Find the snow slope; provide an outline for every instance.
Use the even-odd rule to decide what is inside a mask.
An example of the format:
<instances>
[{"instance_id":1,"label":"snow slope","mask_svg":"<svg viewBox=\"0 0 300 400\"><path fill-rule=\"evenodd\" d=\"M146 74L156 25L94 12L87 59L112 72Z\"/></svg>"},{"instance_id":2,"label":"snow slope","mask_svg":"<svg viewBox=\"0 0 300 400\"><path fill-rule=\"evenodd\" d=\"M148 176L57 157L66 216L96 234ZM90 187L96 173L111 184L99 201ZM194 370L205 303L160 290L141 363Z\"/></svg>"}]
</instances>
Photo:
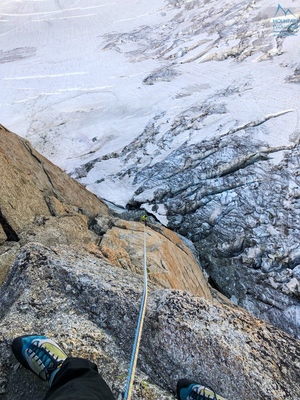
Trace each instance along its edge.
<instances>
[{"instance_id":1,"label":"snow slope","mask_svg":"<svg viewBox=\"0 0 300 400\"><path fill-rule=\"evenodd\" d=\"M267 120L253 134L272 146L288 146L298 138L299 128L298 108L299 88L298 83L284 83L294 74L299 58L299 34L282 39L273 35L272 21L277 5L272 1L240 1L230 2L119 0L111 2L103 0L61 0L19 1L9 0L0 3L1 27L0 31L1 123L30 140L35 147L54 162L78 178L99 196L124 207L134 192L132 179L116 180L115 175L124 168L126 161L112 157L113 152L118 154L144 131L153 121L157 121L155 141L141 150L132 161L141 168L159 161L185 141L195 143L245 125ZM203 104L216 108L191 131L183 130L158 152L156 143L187 110L199 108ZM88 173L79 171L81 166L96 159L100 160ZM299 12L293 3L282 5Z\"/></svg>"}]
</instances>

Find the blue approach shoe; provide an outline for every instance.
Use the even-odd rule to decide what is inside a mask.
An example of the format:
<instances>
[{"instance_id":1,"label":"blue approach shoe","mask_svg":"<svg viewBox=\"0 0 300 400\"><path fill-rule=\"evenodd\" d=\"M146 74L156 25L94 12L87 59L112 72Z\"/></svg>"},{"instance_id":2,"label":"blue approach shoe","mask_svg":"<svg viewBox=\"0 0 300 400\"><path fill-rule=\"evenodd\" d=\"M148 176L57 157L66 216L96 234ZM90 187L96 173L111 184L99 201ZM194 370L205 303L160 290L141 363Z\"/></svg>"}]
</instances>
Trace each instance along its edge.
<instances>
[{"instance_id":1,"label":"blue approach shoe","mask_svg":"<svg viewBox=\"0 0 300 400\"><path fill-rule=\"evenodd\" d=\"M214 390L206 386L204 386L194 381L187 379L180 379L177 383L177 396L179 400L209 400L207 399L214 400L226 400L226 399L215 393Z\"/></svg>"},{"instance_id":2,"label":"blue approach shoe","mask_svg":"<svg viewBox=\"0 0 300 400\"><path fill-rule=\"evenodd\" d=\"M34 372L37 376L51 385L57 372L58 372L60 368L67 356L59 346L52 340L45 336L31 335L24 335L26 336L21 336L14 339L12 345L12 350L17 360L26 368Z\"/></svg>"}]
</instances>

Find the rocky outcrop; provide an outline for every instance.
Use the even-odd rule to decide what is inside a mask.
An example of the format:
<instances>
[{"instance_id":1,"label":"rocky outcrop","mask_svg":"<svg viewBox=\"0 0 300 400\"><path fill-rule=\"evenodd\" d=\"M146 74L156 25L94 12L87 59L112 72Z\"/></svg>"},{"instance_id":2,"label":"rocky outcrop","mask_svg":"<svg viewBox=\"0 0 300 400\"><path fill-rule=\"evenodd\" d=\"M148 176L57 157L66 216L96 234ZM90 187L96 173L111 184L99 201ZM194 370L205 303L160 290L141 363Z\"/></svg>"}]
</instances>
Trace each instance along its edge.
<instances>
[{"instance_id":1,"label":"rocky outcrop","mask_svg":"<svg viewBox=\"0 0 300 400\"><path fill-rule=\"evenodd\" d=\"M56 166L46 159L32 148L29 142L0 126L0 173L1 177L0 198L0 246L0 275L4 277L14 258L19 247L31 240L37 240L42 243L48 244L55 243L87 243L94 239L94 233L88 229L88 220L98 214L109 215L108 207L91 193Z\"/></svg>"},{"instance_id":2,"label":"rocky outcrop","mask_svg":"<svg viewBox=\"0 0 300 400\"><path fill-rule=\"evenodd\" d=\"M101 257L105 257L115 265L142 274L142 261L144 228L142 223L122 220L113 216L111 212L103 202L34 150L28 142L0 126L0 163L1 173L0 204L0 283L4 281L6 275L20 247L27 243L34 241L50 246L56 244L78 245ZM171 288L182 289L211 300L211 294L206 281L193 254L177 235L165 228L151 224L146 228L147 244L147 265L149 269L149 279L162 288Z\"/></svg>"},{"instance_id":3,"label":"rocky outcrop","mask_svg":"<svg viewBox=\"0 0 300 400\"><path fill-rule=\"evenodd\" d=\"M104 258L64 245L60 245L50 248L37 244L28 244L21 250L10 272L7 280L0 290L0 389L3 400L42 398L47 387L27 371L19 367L9 348L13 337L25 333L37 332L51 336L60 342L68 354L90 358L97 363L101 372L117 397L124 389L140 299L143 285L142 278L130 271L115 267ZM149 299L134 390L134 398L151 399L155 398L172 399L178 377L189 376L212 386L227 398L272 400L277 399L294 400L298 397L300 389L300 342L283 332L266 323L256 319L237 307L221 306L182 291L168 290L158 290L155 285L149 284Z\"/></svg>"},{"instance_id":4,"label":"rocky outcrop","mask_svg":"<svg viewBox=\"0 0 300 400\"><path fill-rule=\"evenodd\" d=\"M145 229L146 240L147 262L148 276L151 282L163 288L175 288L189 291L190 293L210 299L212 298L210 291L192 252L182 241L178 236L168 229L158 225L152 224ZM115 219L113 227L104 234L99 247L103 255L113 264L117 266L134 272L142 275L143 257L144 228L142 223ZM96 219L97 225L101 224L105 226L105 222L101 217ZM94 224L94 229L97 229Z\"/></svg>"},{"instance_id":5,"label":"rocky outcrop","mask_svg":"<svg viewBox=\"0 0 300 400\"><path fill-rule=\"evenodd\" d=\"M72 212L88 216L93 216L100 213L108 213L108 208L96 196L89 192L82 186L32 148L29 142L0 126L0 137L1 197L1 225L9 239L17 241L22 238L22 230L34 221L38 213L47 217L61 215L72 215Z\"/></svg>"}]
</instances>

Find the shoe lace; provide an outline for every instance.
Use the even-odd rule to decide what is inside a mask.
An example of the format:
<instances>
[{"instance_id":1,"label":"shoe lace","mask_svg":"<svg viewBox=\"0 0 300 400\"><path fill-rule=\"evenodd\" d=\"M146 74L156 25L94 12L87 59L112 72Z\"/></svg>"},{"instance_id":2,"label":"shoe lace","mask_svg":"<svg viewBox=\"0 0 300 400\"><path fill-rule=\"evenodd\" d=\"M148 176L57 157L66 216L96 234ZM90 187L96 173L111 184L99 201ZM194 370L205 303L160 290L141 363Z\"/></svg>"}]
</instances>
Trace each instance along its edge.
<instances>
[{"instance_id":1,"label":"shoe lace","mask_svg":"<svg viewBox=\"0 0 300 400\"><path fill-rule=\"evenodd\" d=\"M53 372L62 365L63 361L61 359L59 362L59 357L54 355L41 344L40 346L37 342L33 342L29 347L27 351L38 364L41 368L41 371L39 372L39 376L42 380L49 380ZM44 379L42 373L45 373L46 378Z\"/></svg>"},{"instance_id":2,"label":"shoe lace","mask_svg":"<svg viewBox=\"0 0 300 400\"><path fill-rule=\"evenodd\" d=\"M195 386L189 396L189 399L192 400L207 400L211 399L213 400L217 400L216 394L214 390L211 388L207 386L206 387L200 386ZM205 390L208 389L214 393L213 397L212 397L208 394L205 393Z\"/></svg>"}]
</instances>

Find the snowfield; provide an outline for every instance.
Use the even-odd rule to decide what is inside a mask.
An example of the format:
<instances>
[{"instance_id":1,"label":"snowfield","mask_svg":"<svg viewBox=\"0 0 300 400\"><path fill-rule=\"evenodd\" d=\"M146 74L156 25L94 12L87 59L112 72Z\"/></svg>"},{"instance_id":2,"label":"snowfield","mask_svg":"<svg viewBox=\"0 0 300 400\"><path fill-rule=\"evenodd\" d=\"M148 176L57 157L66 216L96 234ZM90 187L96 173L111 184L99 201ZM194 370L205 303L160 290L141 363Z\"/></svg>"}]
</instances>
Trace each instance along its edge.
<instances>
[{"instance_id":1,"label":"snowfield","mask_svg":"<svg viewBox=\"0 0 300 400\"><path fill-rule=\"evenodd\" d=\"M0 59L1 79L1 124L25 137L48 158L79 179L95 194L124 207L134 193L134 185L131 179L115 180L115 174L124 169L125 160L110 158L113 153L120 154L124 148L142 134L146 127L156 121L155 141L146 145L132 161L142 167L153 164L185 142L195 143L262 120L261 127L253 131L253 136L273 147L287 146L299 139L299 83L290 83L300 57L299 35L277 38L272 31L272 21L277 5L272 1L239 1L233 2L170 1L120 0L109 2L102 0L71 0L1 1ZM161 150L156 145L174 123L186 113L196 112L204 104L206 109L197 114L207 113L192 131L183 130ZM80 167L96 159L102 160L81 177ZM282 155L279 151L274 157L278 163Z\"/></svg>"}]
</instances>

